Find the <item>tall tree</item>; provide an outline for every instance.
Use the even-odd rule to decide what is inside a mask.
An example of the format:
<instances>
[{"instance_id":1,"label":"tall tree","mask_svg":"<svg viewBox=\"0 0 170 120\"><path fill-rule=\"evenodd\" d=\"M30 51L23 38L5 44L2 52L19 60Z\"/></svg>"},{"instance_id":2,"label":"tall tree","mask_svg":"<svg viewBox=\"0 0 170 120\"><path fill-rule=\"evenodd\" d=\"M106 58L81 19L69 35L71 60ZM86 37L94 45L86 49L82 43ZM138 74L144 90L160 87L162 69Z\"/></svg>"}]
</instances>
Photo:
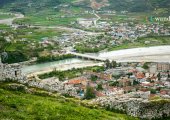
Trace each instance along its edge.
<instances>
[{"instance_id":1,"label":"tall tree","mask_svg":"<svg viewBox=\"0 0 170 120\"><path fill-rule=\"evenodd\" d=\"M91 99L96 97L95 94L94 88L93 88L89 86L87 86L86 91L84 98L87 99Z\"/></svg>"}]
</instances>

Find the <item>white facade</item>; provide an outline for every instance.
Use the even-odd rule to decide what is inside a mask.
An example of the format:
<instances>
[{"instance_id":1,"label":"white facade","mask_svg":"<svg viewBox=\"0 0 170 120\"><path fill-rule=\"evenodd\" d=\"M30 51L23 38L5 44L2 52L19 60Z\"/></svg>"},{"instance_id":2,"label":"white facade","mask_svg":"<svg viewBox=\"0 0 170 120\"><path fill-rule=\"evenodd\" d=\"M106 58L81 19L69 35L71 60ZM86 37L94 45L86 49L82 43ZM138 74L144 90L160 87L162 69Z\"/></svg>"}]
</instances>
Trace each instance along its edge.
<instances>
[{"instance_id":1,"label":"white facade","mask_svg":"<svg viewBox=\"0 0 170 120\"><path fill-rule=\"evenodd\" d=\"M81 18L77 19L78 24L79 24L84 27L89 27L93 25L96 25L96 19L86 19Z\"/></svg>"}]
</instances>

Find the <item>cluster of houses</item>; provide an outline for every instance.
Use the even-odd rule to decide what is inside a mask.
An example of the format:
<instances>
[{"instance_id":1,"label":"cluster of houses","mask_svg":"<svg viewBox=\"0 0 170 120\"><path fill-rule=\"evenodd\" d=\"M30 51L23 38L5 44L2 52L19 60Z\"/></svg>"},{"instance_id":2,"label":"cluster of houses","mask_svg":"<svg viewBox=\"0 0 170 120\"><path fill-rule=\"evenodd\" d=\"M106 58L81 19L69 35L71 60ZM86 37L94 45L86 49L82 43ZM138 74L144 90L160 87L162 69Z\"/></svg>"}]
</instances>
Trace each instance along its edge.
<instances>
[{"instance_id":1,"label":"cluster of houses","mask_svg":"<svg viewBox=\"0 0 170 120\"><path fill-rule=\"evenodd\" d=\"M157 66L155 72L153 71L152 64L149 68L149 70L145 70L139 67L140 68L131 67L117 68L119 69L118 73L114 73L114 71L117 71L116 68L112 70L106 70L105 72L97 73L88 71L87 70L83 76L69 80L65 83L71 86L76 88L76 89L79 93L76 94L79 95L83 96L87 86L93 87L95 91L96 96L98 97L107 96L112 96L116 94L123 94L131 92L136 92L138 91L147 92L147 91L151 93L150 95L151 97L156 95L169 96L170 94L170 68L170 64L168 63L152 63ZM92 77L96 77L96 80L93 80ZM116 78L114 74L117 74L118 78ZM99 90L98 88L100 84L101 88ZM113 71L112 73L109 71Z\"/></svg>"},{"instance_id":2,"label":"cluster of houses","mask_svg":"<svg viewBox=\"0 0 170 120\"><path fill-rule=\"evenodd\" d=\"M129 23L131 24L125 23L121 23L123 24L116 24L112 26L111 27L111 32L109 32L115 40L123 39L124 40L135 40L140 37L144 37L148 35L154 33L152 34L163 35L170 35L170 31L169 29L164 27L164 25L156 24L149 24L151 25L143 24L139 24Z\"/></svg>"},{"instance_id":3,"label":"cluster of houses","mask_svg":"<svg viewBox=\"0 0 170 120\"><path fill-rule=\"evenodd\" d=\"M142 37L146 37L149 35L167 36L170 35L170 28L167 27L162 24L156 24L158 23L152 24L145 24L139 23L137 24L133 22L127 23L109 23L105 21L97 21L97 24L95 20L93 19L80 19L79 18L78 23L80 26L89 27L93 29L93 26L96 30L98 29L107 33L103 38L97 37L96 36L95 40L93 36L82 37L84 38L76 37L80 39L76 39L79 40L73 43L75 44L73 46L79 43L81 39L81 43L82 43L87 46L93 47L95 42L95 47L101 47L102 45L111 46L117 46L127 42L136 42L137 39ZM158 44L161 42L158 40L152 39L154 40L150 40L140 41L143 42L145 44ZM66 41L63 43L66 44ZM93 43L90 42L93 41ZM77 38L73 38L75 39ZM66 38L65 40L67 40Z\"/></svg>"}]
</instances>

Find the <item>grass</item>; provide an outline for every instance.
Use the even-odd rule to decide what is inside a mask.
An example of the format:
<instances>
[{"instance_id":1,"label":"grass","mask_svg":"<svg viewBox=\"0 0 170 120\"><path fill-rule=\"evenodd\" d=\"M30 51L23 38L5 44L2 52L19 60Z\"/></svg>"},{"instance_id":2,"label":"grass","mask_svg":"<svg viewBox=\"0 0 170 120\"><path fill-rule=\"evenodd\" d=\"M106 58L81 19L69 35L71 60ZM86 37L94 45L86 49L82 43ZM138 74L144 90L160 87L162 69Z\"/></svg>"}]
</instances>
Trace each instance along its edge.
<instances>
[{"instance_id":1,"label":"grass","mask_svg":"<svg viewBox=\"0 0 170 120\"><path fill-rule=\"evenodd\" d=\"M16 91L10 91L0 88L0 119L4 119L25 120L34 120L32 119L40 120L139 120L136 118L130 117L124 114L119 114L107 111L103 109L91 109L77 104L70 100L67 100L59 96L57 97L53 97L47 96L45 97L37 95L28 94Z\"/></svg>"},{"instance_id":2,"label":"grass","mask_svg":"<svg viewBox=\"0 0 170 120\"><path fill-rule=\"evenodd\" d=\"M40 29L34 30L30 30L24 29L26 30L25 33L26 34L22 34L18 35L18 39L25 38L26 38L30 40L41 41L42 38L46 37L50 37L50 38L54 36L59 36L64 33L66 32L61 30L46 29L42 30ZM31 34L27 34L27 32L33 32ZM23 32L23 28L22 30L19 32Z\"/></svg>"},{"instance_id":3,"label":"grass","mask_svg":"<svg viewBox=\"0 0 170 120\"><path fill-rule=\"evenodd\" d=\"M62 18L59 17L49 20L48 19L44 17L40 17L30 16L30 17L22 19L17 19L13 22L17 23L28 24L34 25L49 26L64 25L68 25L72 22L76 21L77 18L72 17L68 17Z\"/></svg>"},{"instance_id":4,"label":"grass","mask_svg":"<svg viewBox=\"0 0 170 120\"><path fill-rule=\"evenodd\" d=\"M11 18L15 17L13 16L15 15L7 14L0 14L0 20Z\"/></svg>"},{"instance_id":5,"label":"grass","mask_svg":"<svg viewBox=\"0 0 170 120\"><path fill-rule=\"evenodd\" d=\"M4 24L0 24L0 30L10 30L11 29L10 26Z\"/></svg>"},{"instance_id":6,"label":"grass","mask_svg":"<svg viewBox=\"0 0 170 120\"><path fill-rule=\"evenodd\" d=\"M71 24L71 22L75 22L78 17L79 16L74 16L73 14L78 12L78 14L80 10L81 12L81 9L79 8L73 7L67 10L71 13L64 12L66 11L60 11L60 12L52 10L46 10L40 11L36 13L30 13L26 14L26 17L22 19L17 19L13 21L16 23L29 24L33 25L48 26L53 26L62 25L66 26Z\"/></svg>"},{"instance_id":7,"label":"grass","mask_svg":"<svg viewBox=\"0 0 170 120\"><path fill-rule=\"evenodd\" d=\"M117 50L126 49L133 48L146 47L155 46L166 45L170 45L170 36L149 36L151 37L146 37L140 38L133 43L124 43L121 45L113 47L109 47L108 50L110 51ZM150 44L145 44L145 41L150 41Z\"/></svg>"},{"instance_id":8,"label":"grass","mask_svg":"<svg viewBox=\"0 0 170 120\"><path fill-rule=\"evenodd\" d=\"M62 31L64 30L50 29L35 29L27 28L25 29L19 29L15 31L17 32L13 32L16 37L15 40L17 40L18 42L13 42L13 43L8 45L6 48L7 51L11 51L20 50L22 47L22 51L24 49L25 51L28 47L29 49L29 43L26 44L22 42L19 42L19 40L22 40L20 39L24 38L28 41L25 42L34 42L36 43L42 41L42 38L49 37L47 38L52 38L54 36L62 36L60 35L67 32ZM1 25L0 27L1 29Z\"/></svg>"}]
</instances>

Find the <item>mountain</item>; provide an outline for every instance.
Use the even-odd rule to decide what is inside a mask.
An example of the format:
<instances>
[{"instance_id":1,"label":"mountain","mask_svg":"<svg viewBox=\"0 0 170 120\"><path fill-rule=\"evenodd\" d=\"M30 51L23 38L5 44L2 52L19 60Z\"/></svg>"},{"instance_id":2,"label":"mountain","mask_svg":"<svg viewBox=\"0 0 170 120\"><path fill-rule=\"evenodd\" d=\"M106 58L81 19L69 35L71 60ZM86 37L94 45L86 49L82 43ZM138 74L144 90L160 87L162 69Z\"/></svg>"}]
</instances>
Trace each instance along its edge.
<instances>
[{"instance_id":1,"label":"mountain","mask_svg":"<svg viewBox=\"0 0 170 120\"><path fill-rule=\"evenodd\" d=\"M82 0L84 1L80 1L79 4L86 3L86 5L87 5L94 9L107 9L119 11L126 10L132 12L141 12L152 11L156 9L165 8L169 9L170 7L170 0Z\"/></svg>"},{"instance_id":2,"label":"mountain","mask_svg":"<svg viewBox=\"0 0 170 120\"><path fill-rule=\"evenodd\" d=\"M19 12L23 12L24 13L31 10L36 10L38 11L48 8L48 9L53 8L62 4L67 4L71 6L78 7L86 9L92 9L99 10L97 9L110 10L122 11L139 12L151 12L157 10L161 10L166 11L166 13L170 12L170 0L21 0L1 0L0 3L1 8L7 8L11 11Z\"/></svg>"},{"instance_id":3,"label":"mountain","mask_svg":"<svg viewBox=\"0 0 170 120\"><path fill-rule=\"evenodd\" d=\"M69 4L74 0L3 0L1 1L0 2L0 8L3 9L14 12L20 12L24 14L25 13L35 11L37 11L35 12L40 11L46 9L50 9L62 4Z\"/></svg>"}]
</instances>

